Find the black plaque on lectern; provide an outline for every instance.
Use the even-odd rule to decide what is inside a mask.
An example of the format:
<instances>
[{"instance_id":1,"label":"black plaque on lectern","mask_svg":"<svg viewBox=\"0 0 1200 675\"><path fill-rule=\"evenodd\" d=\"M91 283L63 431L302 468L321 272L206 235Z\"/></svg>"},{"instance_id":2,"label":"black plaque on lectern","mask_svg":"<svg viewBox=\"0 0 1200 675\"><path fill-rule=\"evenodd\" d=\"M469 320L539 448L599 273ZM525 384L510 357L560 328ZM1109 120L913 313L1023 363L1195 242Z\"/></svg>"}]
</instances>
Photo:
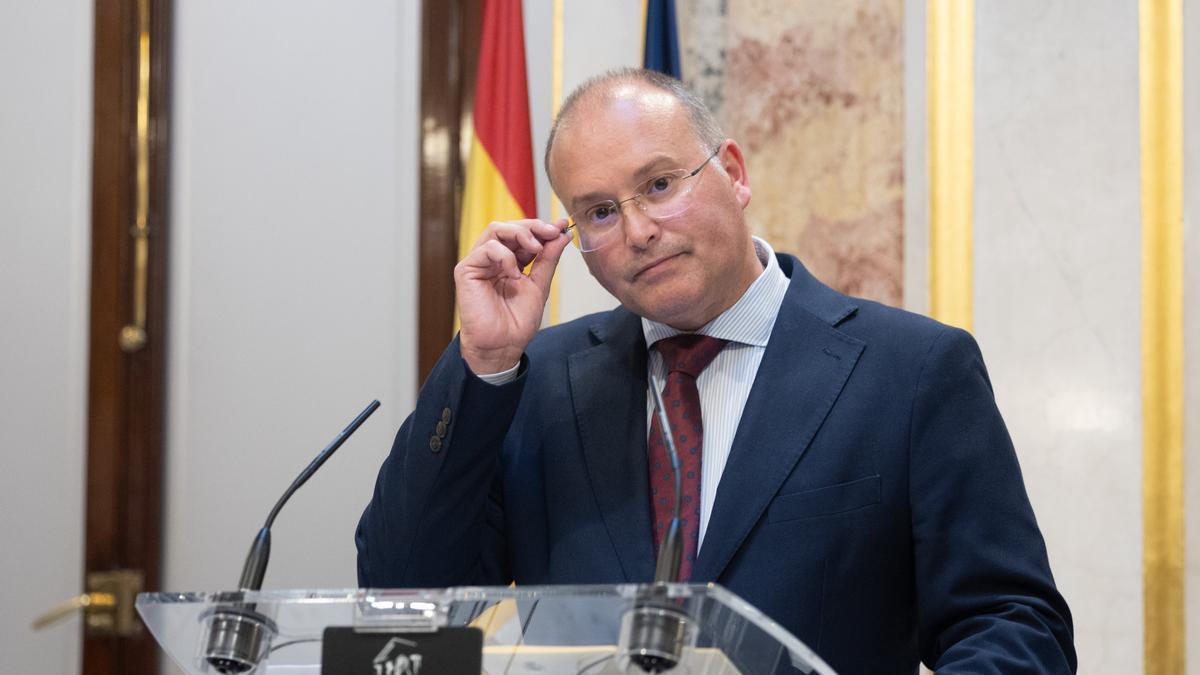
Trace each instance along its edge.
<instances>
[{"instance_id":1,"label":"black plaque on lectern","mask_svg":"<svg viewBox=\"0 0 1200 675\"><path fill-rule=\"evenodd\" d=\"M321 675L478 675L482 670L482 655L483 637L480 629L467 627L449 627L426 633L361 632L349 627L328 627L323 634Z\"/></svg>"}]
</instances>

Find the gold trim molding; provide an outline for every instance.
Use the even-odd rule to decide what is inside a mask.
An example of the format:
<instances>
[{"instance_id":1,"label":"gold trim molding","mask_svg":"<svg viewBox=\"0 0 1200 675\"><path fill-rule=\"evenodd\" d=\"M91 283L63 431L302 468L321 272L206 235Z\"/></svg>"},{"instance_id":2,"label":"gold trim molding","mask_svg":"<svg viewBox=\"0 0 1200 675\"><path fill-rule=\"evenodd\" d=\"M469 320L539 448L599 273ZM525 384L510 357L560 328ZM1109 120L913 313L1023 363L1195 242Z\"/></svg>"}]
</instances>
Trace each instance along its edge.
<instances>
[{"instance_id":1,"label":"gold trim molding","mask_svg":"<svg viewBox=\"0 0 1200 675\"><path fill-rule=\"evenodd\" d=\"M927 0L927 95L929 134L930 221L929 282L931 317L971 331L973 319L972 211L973 207L973 120L974 0Z\"/></svg>"},{"instance_id":2,"label":"gold trim molding","mask_svg":"<svg viewBox=\"0 0 1200 675\"><path fill-rule=\"evenodd\" d=\"M1141 0L1139 8L1139 62L1142 239L1142 318L1144 661L1146 673L1183 673L1185 668L1184 605L1185 549L1183 463L1183 203L1182 0Z\"/></svg>"}]
</instances>

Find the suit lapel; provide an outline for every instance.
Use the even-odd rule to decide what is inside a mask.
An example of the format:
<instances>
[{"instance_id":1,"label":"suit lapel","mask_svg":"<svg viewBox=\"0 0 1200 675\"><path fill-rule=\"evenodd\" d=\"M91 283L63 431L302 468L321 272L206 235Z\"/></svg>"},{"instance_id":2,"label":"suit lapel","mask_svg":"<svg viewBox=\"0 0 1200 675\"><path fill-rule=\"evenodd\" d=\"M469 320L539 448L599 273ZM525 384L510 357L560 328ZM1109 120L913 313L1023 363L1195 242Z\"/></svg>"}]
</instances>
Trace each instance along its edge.
<instances>
[{"instance_id":1,"label":"suit lapel","mask_svg":"<svg viewBox=\"0 0 1200 675\"><path fill-rule=\"evenodd\" d=\"M655 559L651 537L646 459L646 404L647 382L646 349L639 318L619 307L608 315L607 322L592 329L600 343L569 356L568 367L573 407L591 486L626 579L631 582L646 582L653 578Z\"/></svg>"},{"instance_id":2,"label":"suit lapel","mask_svg":"<svg viewBox=\"0 0 1200 675\"><path fill-rule=\"evenodd\" d=\"M694 569L693 582L717 580L807 448L841 392L865 345L833 328L856 309L849 300L818 283L795 260L780 262L786 272L792 267L792 280L750 393L716 495L714 507Z\"/></svg>"}]
</instances>

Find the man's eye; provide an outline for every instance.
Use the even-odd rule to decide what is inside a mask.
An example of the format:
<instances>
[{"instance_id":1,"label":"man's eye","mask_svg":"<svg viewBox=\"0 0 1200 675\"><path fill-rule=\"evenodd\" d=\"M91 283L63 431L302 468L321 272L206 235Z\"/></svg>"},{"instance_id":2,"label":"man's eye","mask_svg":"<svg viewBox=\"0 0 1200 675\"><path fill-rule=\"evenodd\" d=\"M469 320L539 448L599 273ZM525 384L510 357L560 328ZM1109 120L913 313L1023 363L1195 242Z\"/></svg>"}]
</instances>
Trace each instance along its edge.
<instances>
[{"instance_id":1,"label":"man's eye","mask_svg":"<svg viewBox=\"0 0 1200 675\"><path fill-rule=\"evenodd\" d=\"M608 205L597 205L588 210L588 221L594 224L604 224L611 220L613 213L613 209Z\"/></svg>"},{"instance_id":2,"label":"man's eye","mask_svg":"<svg viewBox=\"0 0 1200 675\"><path fill-rule=\"evenodd\" d=\"M672 188L674 181L674 176L661 176L651 180L647 185L646 193L651 194L660 193L668 191Z\"/></svg>"}]
</instances>

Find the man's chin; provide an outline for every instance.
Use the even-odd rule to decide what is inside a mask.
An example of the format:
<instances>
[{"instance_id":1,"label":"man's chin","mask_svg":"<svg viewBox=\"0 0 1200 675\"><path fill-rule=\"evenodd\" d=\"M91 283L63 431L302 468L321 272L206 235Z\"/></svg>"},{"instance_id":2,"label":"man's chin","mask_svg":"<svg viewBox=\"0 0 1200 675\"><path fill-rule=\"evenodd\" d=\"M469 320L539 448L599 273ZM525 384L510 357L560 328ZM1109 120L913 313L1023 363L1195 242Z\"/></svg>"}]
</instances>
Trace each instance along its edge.
<instances>
[{"instance_id":1,"label":"man's chin","mask_svg":"<svg viewBox=\"0 0 1200 675\"><path fill-rule=\"evenodd\" d=\"M678 330L691 331L699 328L707 322L701 314L702 304L699 297L677 295L671 298L656 302L649 301L633 310L636 314L650 320L668 325Z\"/></svg>"}]
</instances>

